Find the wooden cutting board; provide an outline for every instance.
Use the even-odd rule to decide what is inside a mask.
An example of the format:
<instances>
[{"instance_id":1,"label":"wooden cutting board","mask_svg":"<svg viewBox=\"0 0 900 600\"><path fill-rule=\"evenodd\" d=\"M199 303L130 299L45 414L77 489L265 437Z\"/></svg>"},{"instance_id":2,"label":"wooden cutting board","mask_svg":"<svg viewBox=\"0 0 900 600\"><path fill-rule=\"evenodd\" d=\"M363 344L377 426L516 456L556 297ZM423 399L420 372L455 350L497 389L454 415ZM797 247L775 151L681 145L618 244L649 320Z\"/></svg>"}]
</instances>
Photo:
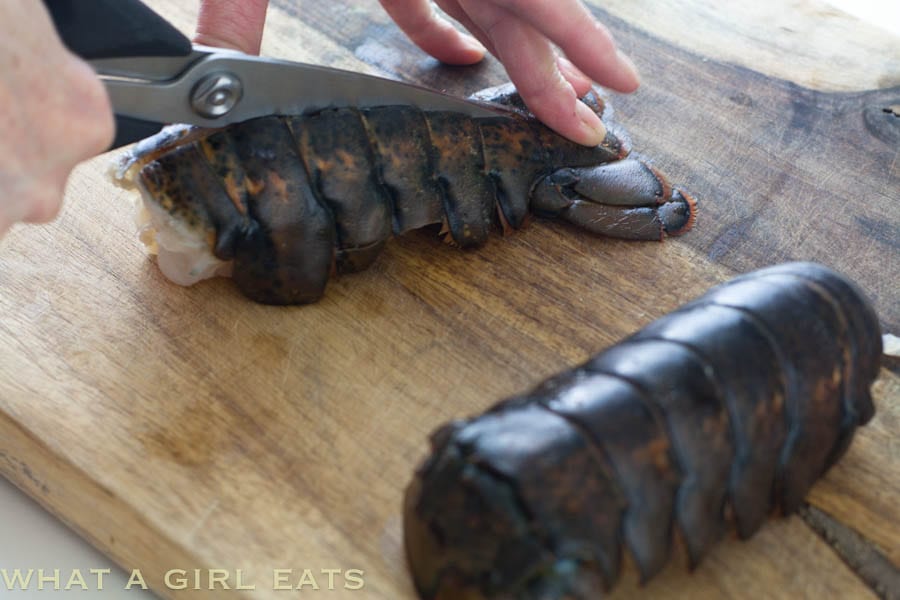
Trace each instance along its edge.
<instances>
[{"instance_id":1,"label":"wooden cutting board","mask_svg":"<svg viewBox=\"0 0 900 600\"><path fill-rule=\"evenodd\" d=\"M286 582L302 583L307 569L328 598L414 598L401 552L401 493L426 451L426 435L445 420L471 414L581 360L738 272L788 260L813 258L855 278L872 297L886 331L900 332L900 118L889 111L900 103L900 39L812 0L784 4L761 0L749 8L722 9L719 2L595 1L592 6L643 72L643 88L633 96L613 98L618 120L631 132L636 148L701 200L702 214L693 233L664 243L630 243L590 237L567 226L541 222L474 252L458 252L424 231L393 241L371 270L333 282L324 300L310 307L278 308L251 304L223 279L185 289L166 283L135 238L130 198L105 178L110 157L102 156L77 169L60 219L44 227L17 227L0 244L0 471L127 569L139 568L148 583L163 597L222 598L222 591L169 589L162 581L166 570L190 569L224 569L257 589L233 594L274 599L273 569L290 569ZM895 364L883 369L874 391L879 414L858 436L847 457L814 488L808 522L796 517L771 523L750 542L724 541L693 575L674 565L642 591L652 598L873 597L873 586L895 584L900 558L900 378ZM372 1L272 0L264 54L387 75L463 94L505 81L496 61L465 69L442 67L412 47ZM192 30L194 3L158 0L149 3L187 32ZM807 524L823 521L837 536L851 566ZM626 582L615 597L639 596L635 583ZM324 569L337 569L332 592Z\"/></svg>"}]
</instances>

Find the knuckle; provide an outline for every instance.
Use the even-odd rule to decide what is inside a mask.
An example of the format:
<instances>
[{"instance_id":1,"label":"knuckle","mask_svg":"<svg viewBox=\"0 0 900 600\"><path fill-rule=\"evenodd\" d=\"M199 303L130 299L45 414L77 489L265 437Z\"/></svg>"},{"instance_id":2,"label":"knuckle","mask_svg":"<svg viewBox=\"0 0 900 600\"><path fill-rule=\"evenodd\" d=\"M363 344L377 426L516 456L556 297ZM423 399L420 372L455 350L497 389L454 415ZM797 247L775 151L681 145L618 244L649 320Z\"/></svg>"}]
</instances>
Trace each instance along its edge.
<instances>
[{"instance_id":1,"label":"knuckle","mask_svg":"<svg viewBox=\"0 0 900 600\"><path fill-rule=\"evenodd\" d=\"M563 76L559 71L554 70L539 77L530 78L523 86L527 90L522 92L524 98L526 94L529 100L550 106L570 104L578 98L573 87Z\"/></svg>"}]
</instances>

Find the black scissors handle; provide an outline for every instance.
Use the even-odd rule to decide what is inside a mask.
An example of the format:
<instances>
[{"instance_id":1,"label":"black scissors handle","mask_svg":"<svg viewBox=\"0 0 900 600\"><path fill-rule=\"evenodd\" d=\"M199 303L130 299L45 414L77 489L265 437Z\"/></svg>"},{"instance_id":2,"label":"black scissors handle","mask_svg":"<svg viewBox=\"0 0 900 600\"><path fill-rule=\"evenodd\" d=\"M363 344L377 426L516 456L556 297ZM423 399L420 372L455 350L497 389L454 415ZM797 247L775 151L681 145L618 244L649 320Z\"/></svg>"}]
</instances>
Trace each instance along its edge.
<instances>
[{"instance_id":1,"label":"black scissors handle","mask_svg":"<svg viewBox=\"0 0 900 600\"><path fill-rule=\"evenodd\" d=\"M190 40L168 22L138 0L43 0L50 13L60 37L70 50L86 60L147 56L185 56L192 51Z\"/></svg>"},{"instance_id":2,"label":"black scissors handle","mask_svg":"<svg viewBox=\"0 0 900 600\"><path fill-rule=\"evenodd\" d=\"M172 25L138 0L44 0L60 38L71 51L86 60L134 57L161 56L186 56L192 52L191 41ZM116 137L111 148L116 148L152 135L161 129L161 123L116 115Z\"/></svg>"}]
</instances>

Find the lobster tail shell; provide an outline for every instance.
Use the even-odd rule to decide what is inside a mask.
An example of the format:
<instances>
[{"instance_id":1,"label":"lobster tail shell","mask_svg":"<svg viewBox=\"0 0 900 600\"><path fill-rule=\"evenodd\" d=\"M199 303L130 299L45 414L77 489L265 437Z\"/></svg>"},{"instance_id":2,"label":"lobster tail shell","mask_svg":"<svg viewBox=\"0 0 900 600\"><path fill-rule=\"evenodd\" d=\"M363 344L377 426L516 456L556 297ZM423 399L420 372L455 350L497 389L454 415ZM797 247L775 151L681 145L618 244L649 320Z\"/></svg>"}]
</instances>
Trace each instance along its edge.
<instances>
[{"instance_id":1,"label":"lobster tail shell","mask_svg":"<svg viewBox=\"0 0 900 600\"><path fill-rule=\"evenodd\" d=\"M857 426L869 421L874 411L868 389L877 374L882 346L877 318L859 290L841 275L812 263L793 263L751 273L716 288L572 370L547 380L529 393L502 402L481 416L445 427L432 438L433 453L418 472L405 497L405 539L408 558L417 588L423 598L593 598L616 583L621 569L623 548L633 557L643 581L660 571L668 560L676 534L684 541L690 565L695 566L732 524L743 539L752 535L772 512L792 513L814 482L844 453Z\"/></svg>"},{"instance_id":2,"label":"lobster tail shell","mask_svg":"<svg viewBox=\"0 0 900 600\"><path fill-rule=\"evenodd\" d=\"M628 154L627 144L612 132L598 147L583 147L559 136L532 118L514 92L493 92L498 116L476 120L456 112L424 112L409 106L328 109L305 115L263 117L217 130L183 130L140 143L122 170L133 174L142 166L138 178L164 220L180 221L195 242L211 238L209 261L234 261L232 273L242 292L257 301L275 304L309 303L321 297L330 274L363 270L373 262L390 236L432 224L442 223L454 244L466 248L481 246L495 227L521 228L531 213L563 218L597 233L632 239L652 240L688 229L696 212L692 203L670 187L663 176ZM575 178L563 177L569 184L584 176L582 191L557 185L559 169L582 169ZM600 99L587 98L598 113L606 110ZM596 169L615 162L619 168Z\"/></svg>"}]
</instances>

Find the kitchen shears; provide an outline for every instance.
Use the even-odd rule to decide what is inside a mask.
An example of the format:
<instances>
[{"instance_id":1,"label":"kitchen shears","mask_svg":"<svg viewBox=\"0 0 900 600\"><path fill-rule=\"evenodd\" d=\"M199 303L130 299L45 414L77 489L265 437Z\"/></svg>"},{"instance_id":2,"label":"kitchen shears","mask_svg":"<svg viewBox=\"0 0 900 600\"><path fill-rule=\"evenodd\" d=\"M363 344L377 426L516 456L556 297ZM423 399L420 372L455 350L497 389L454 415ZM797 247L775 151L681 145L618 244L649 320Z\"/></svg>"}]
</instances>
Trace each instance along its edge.
<instances>
[{"instance_id":1,"label":"kitchen shears","mask_svg":"<svg viewBox=\"0 0 900 600\"><path fill-rule=\"evenodd\" d=\"M138 0L44 0L60 36L69 49L89 62L105 85L115 112L117 129L112 148L120 147L156 133L167 123L183 123L206 127L219 127L261 116L282 114L295 115L331 107L349 106L410 105L421 109L459 112L475 118L498 116L495 109L418 86L379 77L321 66L247 55L240 52L196 45L163 18Z\"/></svg>"}]
</instances>

